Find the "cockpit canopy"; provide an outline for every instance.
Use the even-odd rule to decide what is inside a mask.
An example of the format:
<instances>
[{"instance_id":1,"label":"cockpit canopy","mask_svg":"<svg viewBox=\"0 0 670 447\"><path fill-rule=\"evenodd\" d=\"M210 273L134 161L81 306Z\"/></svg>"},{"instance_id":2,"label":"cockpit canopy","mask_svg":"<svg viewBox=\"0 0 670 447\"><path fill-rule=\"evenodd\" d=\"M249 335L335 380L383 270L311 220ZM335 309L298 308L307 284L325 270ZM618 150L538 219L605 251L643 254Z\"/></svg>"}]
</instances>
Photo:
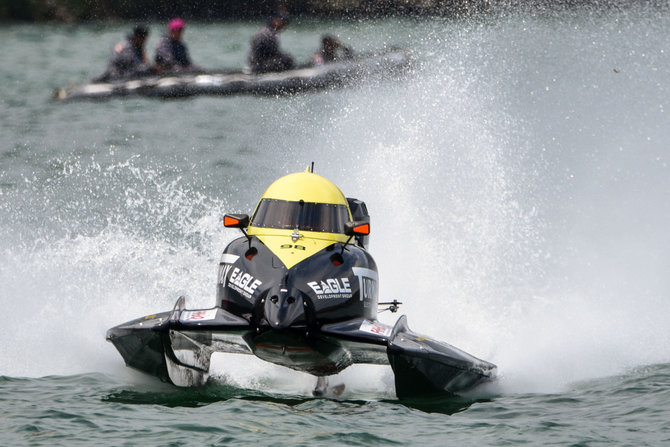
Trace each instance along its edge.
<instances>
[{"instance_id":1,"label":"cockpit canopy","mask_svg":"<svg viewBox=\"0 0 670 447\"><path fill-rule=\"evenodd\" d=\"M249 225L256 227L295 230L345 234L345 224L350 220L349 211L346 205L338 204L306 202L302 200L296 201L291 201L269 198L263 198L259 203Z\"/></svg>"},{"instance_id":2,"label":"cockpit canopy","mask_svg":"<svg viewBox=\"0 0 670 447\"><path fill-rule=\"evenodd\" d=\"M369 216L365 204L359 200L346 198L336 185L327 179L311 172L288 174L271 184L260 199L251 219L246 214L225 214L224 223L227 228L239 228L245 233L251 248L252 238L256 238L272 251L287 268L291 268L302 261L336 243L347 245L353 243L365 249L370 231Z\"/></svg>"}]
</instances>

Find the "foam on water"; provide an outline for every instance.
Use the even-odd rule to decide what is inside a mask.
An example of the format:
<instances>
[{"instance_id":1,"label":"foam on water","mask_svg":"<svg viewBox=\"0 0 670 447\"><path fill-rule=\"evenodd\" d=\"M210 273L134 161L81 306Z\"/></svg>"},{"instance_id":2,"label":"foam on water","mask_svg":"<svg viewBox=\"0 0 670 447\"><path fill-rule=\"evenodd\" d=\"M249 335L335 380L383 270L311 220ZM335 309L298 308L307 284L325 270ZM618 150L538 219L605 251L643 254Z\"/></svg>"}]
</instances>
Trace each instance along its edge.
<instances>
[{"instance_id":1,"label":"foam on water","mask_svg":"<svg viewBox=\"0 0 670 447\"><path fill-rule=\"evenodd\" d=\"M373 218L372 250L379 265L382 297L402 300L412 328L447 341L498 364L504 391L553 391L579 379L614 374L635 365L668 361L669 334L663 327L670 312L668 275L670 240L664 224L670 220L668 158L664 142L670 138L664 108L670 98L659 74L670 70L663 52L669 41L653 18L628 11L618 21L604 15L578 16L560 24L541 18L450 26L427 33L413 78L396 88L387 86L342 102L341 113L319 127L325 134L316 158L348 194L366 199ZM313 131L294 150L303 156L314 152Z\"/></svg>"},{"instance_id":2,"label":"foam on water","mask_svg":"<svg viewBox=\"0 0 670 447\"><path fill-rule=\"evenodd\" d=\"M9 220L3 222L3 232L12 238L3 242L3 266L0 271L5 307L10 317L1 334L5 361L2 374L16 376L38 376L50 374L69 374L94 370L114 352L104 341L104 335L107 328L126 320L170 308L179 295L185 294L193 306L211 306L216 267L214 253L209 251L210 243L221 247L227 239L220 227L220 203L183 188L178 182L164 182L153 169L135 166L131 160L104 168L94 161L83 162L77 159L65 163L60 176L45 184L28 184L25 189L7 194L3 213Z\"/></svg>"}]
</instances>

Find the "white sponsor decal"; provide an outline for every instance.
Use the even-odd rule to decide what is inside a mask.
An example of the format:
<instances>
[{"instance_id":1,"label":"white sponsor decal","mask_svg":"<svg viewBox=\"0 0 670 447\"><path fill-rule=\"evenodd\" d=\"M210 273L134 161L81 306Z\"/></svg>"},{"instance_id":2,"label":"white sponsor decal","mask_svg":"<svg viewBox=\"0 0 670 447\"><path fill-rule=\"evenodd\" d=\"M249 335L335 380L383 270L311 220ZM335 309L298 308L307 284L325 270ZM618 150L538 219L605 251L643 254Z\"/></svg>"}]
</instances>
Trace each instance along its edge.
<instances>
[{"instance_id":1,"label":"white sponsor decal","mask_svg":"<svg viewBox=\"0 0 670 447\"><path fill-rule=\"evenodd\" d=\"M224 253L221 258L218 277L218 283L223 285L225 287L228 274L233 265L239 258L239 256L230 254Z\"/></svg>"},{"instance_id":2,"label":"white sponsor decal","mask_svg":"<svg viewBox=\"0 0 670 447\"><path fill-rule=\"evenodd\" d=\"M231 270L233 271L228 279L227 286L241 294L250 300L252 298L256 290L263 282L236 267Z\"/></svg>"},{"instance_id":3,"label":"white sponsor decal","mask_svg":"<svg viewBox=\"0 0 670 447\"><path fill-rule=\"evenodd\" d=\"M227 253L223 253L221 259L220 263L224 264L234 264L239 258L239 256L237 255Z\"/></svg>"},{"instance_id":4,"label":"white sponsor decal","mask_svg":"<svg viewBox=\"0 0 670 447\"><path fill-rule=\"evenodd\" d=\"M330 278L320 281L316 281L308 282L307 284L315 293L318 299L352 298L352 294L349 279L345 277L337 279L335 278Z\"/></svg>"},{"instance_id":5,"label":"white sponsor decal","mask_svg":"<svg viewBox=\"0 0 670 447\"><path fill-rule=\"evenodd\" d=\"M386 336L386 337L390 336L392 332L392 328L377 322L373 323L368 321L363 321L360 327L361 331L370 333L378 335Z\"/></svg>"},{"instance_id":6,"label":"white sponsor decal","mask_svg":"<svg viewBox=\"0 0 670 447\"><path fill-rule=\"evenodd\" d=\"M353 267L352 270L355 275L359 278L360 300L363 301L377 301L378 294L377 287L378 275L376 271L361 267Z\"/></svg>"},{"instance_id":7,"label":"white sponsor decal","mask_svg":"<svg viewBox=\"0 0 670 447\"><path fill-rule=\"evenodd\" d=\"M224 287L228 287L233 290L239 293L248 299L252 299L256 290L262 283L262 281L256 279L251 275L232 265L239 259L240 256L224 253L221 259L218 276L218 283Z\"/></svg>"},{"instance_id":8,"label":"white sponsor decal","mask_svg":"<svg viewBox=\"0 0 670 447\"><path fill-rule=\"evenodd\" d=\"M208 310L203 310L183 311L180 316L180 321L187 322L213 320L216 318L217 309L206 309Z\"/></svg>"}]
</instances>

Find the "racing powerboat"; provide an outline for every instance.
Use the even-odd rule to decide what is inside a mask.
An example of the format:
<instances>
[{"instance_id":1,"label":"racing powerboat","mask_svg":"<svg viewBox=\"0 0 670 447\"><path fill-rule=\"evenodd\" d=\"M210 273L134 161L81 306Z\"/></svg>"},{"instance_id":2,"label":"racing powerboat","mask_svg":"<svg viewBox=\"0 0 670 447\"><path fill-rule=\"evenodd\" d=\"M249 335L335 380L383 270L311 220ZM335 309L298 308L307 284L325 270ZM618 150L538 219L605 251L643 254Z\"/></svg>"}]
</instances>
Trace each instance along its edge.
<instances>
[{"instance_id":1,"label":"racing powerboat","mask_svg":"<svg viewBox=\"0 0 670 447\"><path fill-rule=\"evenodd\" d=\"M396 394L400 398L458 394L495 377L496 367L448 344L410 331L404 314L392 327L377 320L378 306L386 306L395 313L401 302L380 303L378 299L378 273L375 261L366 249L370 231L370 218L364 201L345 197L334 183L314 173L313 169L281 177L269 186L259 201L251 218L244 214L225 214L224 227L240 229L243 235L229 243L222 255L218 271L215 307L205 309L186 309L184 297L180 297L172 310L139 318L107 330L107 340L113 343L129 366L179 386L200 386L208 381L212 353L238 353L254 355L263 360L317 376L315 395L323 395L327 388L327 378L356 363L390 365L394 373Z\"/></svg>"}]
</instances>

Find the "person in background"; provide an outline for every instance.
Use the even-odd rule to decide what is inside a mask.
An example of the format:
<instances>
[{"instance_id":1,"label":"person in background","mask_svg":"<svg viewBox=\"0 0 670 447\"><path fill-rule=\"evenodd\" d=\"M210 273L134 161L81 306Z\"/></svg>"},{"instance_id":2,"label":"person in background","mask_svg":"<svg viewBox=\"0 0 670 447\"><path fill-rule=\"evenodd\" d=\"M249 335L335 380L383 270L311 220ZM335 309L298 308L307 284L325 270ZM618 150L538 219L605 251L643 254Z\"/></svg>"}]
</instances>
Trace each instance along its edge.
<instances>
[{"instance_id":1,"label":"person in background","mask_svg":"<svg viewBox=\"0 0 670 447\"><path fill-rule=\"evenodd\" d=\"M294 58L290 55L281 51L279 45L279 34L287 24L287 19L283 16L279 14L275 14L268 20L267 25L256 33L251 40L251 49L248 61L252 72L257 73L274 72L287 70L295 67Z\"/></svg>"},{"instance_id":2,"label":"person in background","mask_svg":"<svg viewBox=\"0 0 670 447\"><path fill-rule=\"evenodd\" d=\"M95 82L106 82L144 76L154 73L153 69L149 63L145 50L145 44L149 31L147 27L143 25L138 25L134 27L132 34L127 35L127 41L117 43L114 48L107 68L104 73L93 80Z\"/></svg>"},{"instance_id":3,"label":"person in background","mask_svg":"<svg viewBox=\"0 0 670 447\"><path fill-rule=\"evenodd\" d=\"M157 72L161 73L168 72L195 72L203 70L192 63L186 46L182 40L185 24L184 20L179 18L174 18L169 22L167 34L162 37L157 46L155 56L155 65Z\"/></svg>"},{"instance_id":4,"label":"person in background","mask_svg":"<svg viewBox=\"0 0 670 447\"><path fill-rule=\"evenodd\" d=\"M319 51L314 54L312 61L314 65L320 65L326 63L333 62L337 60L347 59L352 57L353 53L351 49L345 45L341 43L338 39L331 35L324 35L322 38L322 45Z\"/></svg>"}]
</instances>

